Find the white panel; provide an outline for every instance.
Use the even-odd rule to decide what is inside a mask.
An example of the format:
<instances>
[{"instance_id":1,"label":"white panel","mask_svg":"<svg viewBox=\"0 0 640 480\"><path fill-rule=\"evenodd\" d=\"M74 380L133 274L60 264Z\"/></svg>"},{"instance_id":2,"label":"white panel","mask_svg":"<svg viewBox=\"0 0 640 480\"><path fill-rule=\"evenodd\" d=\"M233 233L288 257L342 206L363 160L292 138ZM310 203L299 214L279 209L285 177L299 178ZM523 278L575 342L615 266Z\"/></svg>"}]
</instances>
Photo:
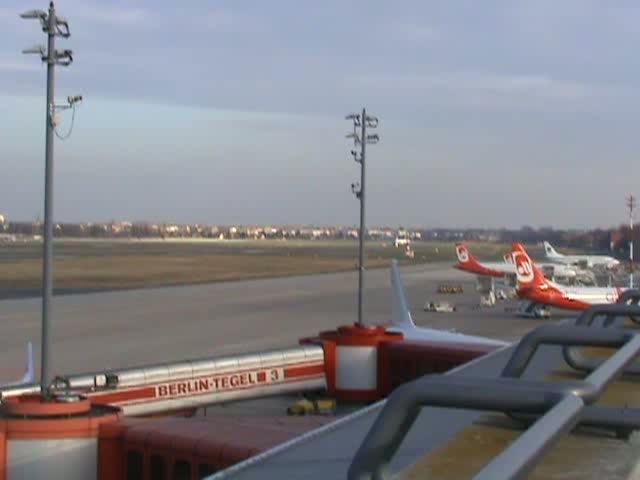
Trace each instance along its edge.
<instances>
[{"instance_id":1,"label":"white panel","mask_svg":"<svg viewBox=\"0 0 640 480\"><path fill-rule=\"evenodd\" d=\"M336 380L336 387L339 389L352 390L375 390L377 387L377 347L336 346L336 361L337 365Z\"/></svg>"},{"instance_id":2,"label":"white panel","mask_svg":"<svg viewBox=\"0 0 640 480\"><path fill-rule=\"evenodd\" d=\"M198 407L242 400L247 400L291 393L298 393L310 391L326 390L326 379L323 377L285 383L273 384L258 388L243 390L238 390L229 392L178 398L147 403L141 403L122 406L124 414L128 416L145 415L182 409Z\"/></svg>"},{"instance_id":3,"label":"white panel","mask_svg":"<svg viewBox=\"0 0 640 480\"><path fill-rule=\"evenodd\" d=\"M68 439L42 440L16 440L8 439L7 480L28 479L57 479L74 480L97 479L97 440L93 438L72 438Z\"/></svg>"}]
</instances>

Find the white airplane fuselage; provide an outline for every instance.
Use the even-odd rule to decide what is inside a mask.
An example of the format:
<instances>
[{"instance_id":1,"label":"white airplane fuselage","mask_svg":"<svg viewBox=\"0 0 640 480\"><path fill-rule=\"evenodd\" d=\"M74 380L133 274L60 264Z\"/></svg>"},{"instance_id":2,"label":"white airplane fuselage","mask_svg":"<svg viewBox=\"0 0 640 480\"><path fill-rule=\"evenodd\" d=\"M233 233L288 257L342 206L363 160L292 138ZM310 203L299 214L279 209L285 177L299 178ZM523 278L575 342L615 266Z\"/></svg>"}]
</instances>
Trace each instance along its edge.
<instances>
[{"instance_id":1,"label":"white airplane fuselage","mask_svg":"<svg viewBox=\"0 0 640 480\"><path fill-rule=\"evenodd\" d=\"M538 267L544 270L549 269L553 269L553 277L572 278L570 279L576 278L577 273L576 269L566 264L557 264L545 262L546 263L537 263ZM512 263L510 263L506 262L480 262L480 265L490 271L499 272L505 275L516 275L516 266Z\"/></svg>"},{"instance_id":2,"label":"white airplane fuselage","mask_svg":"<svg viewBox=\"0 0 640 480\"><path fill-rule=\"evenodd\" d=\"M619 265L620 261L610 256L604 255L567 255L557 252L551 244L545 241L544 245L546 257L549 261L556 264L573 265L579 265L584 264L589 268L598 267L613 268Z\"/></svg>"},{"instance_id":3,"label":"white airplane fuselage","mask_svg":"<svg viewBox=\"0 0 640 480\"><path fill-rule=\"evenodd\" d=\"M614 268L620 264L620 261L610 256L586 255L572 255L550 256L547 255L547 259L554 264L567 265L578 265L585 264L588 268L597 267Z\"/></svg>"}]
</instances>

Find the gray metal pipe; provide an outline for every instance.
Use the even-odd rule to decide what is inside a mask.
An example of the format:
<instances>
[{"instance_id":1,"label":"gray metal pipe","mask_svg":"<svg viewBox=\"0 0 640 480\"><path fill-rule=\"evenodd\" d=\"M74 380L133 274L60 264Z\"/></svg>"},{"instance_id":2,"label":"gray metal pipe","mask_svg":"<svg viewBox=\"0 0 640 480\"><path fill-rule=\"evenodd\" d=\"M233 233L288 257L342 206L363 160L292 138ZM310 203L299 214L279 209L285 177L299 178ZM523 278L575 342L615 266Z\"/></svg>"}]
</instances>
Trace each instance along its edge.
<instances>
[{"instance_id":1,"label":"gray metal pipe","mask_svg":"<svg viewBox=\"0 0 640 480\"><path fill-rule=\"evenodd\" d=\"M637 304L640 302L640 289L628 289L621 293L616 303L627 303L630 301Z\"/></svg>"},{"instance_id":2,"label":"gray metal pipe","mask_svg":"<svg viewBox=\"0 0 640 480\"><path fill-rule=\"evenodd\" d=\"M54 90L56 57L55 42L57 19L53 2L51 2L48 14L48 29L47 74L46 124L44 211L42 300L41 365L41 394L45 399L49 399L49 387L52 381L51 364L51 341L50 337L51 303L53 284L53 194L54 184L53 180L54 166Z\"/></svg>"},{"instance_id":3,"label":"gray metal pipe","mask_svg":"<svg viewBox=\"0 0 640 480\"><path fill-rule=\"evenodd\" d=\"M474 480L517 479L525 478L533 469L541 457L552 447L559 436L571 430L578 421L581 410L584 404L582 399L573 395L569 395L556 404L549 412L542 417L507 448L496 457L474 477Z\"/></svg>"},{"instance_id":4,"label":"gray metal pipe","mask_svg":"<svg viewBox=\"0 0 640 480\"><path fill-rule=\"evenodd\" d=\"M634 304L636 305L640 303L640 290L636 289L630 289L623 292L620 296L617 301L618 304L623 303L630 304ZM640 323L640 317L634 315L630 315L629 318L636 323Z\"/></svg>"},{"instance_id":5,"label":"gray metal pipe","mask_svg":"<svg viewBox=\"0 0 640 480\"><path fill-rule=\"evenodd\" d=\"M580 414L579 423L582 426L590 427L612 431L620 438L626 438L634 430L640 429L640 409L636 408L618 407L595 405L584 406ZM511 418L527 426L534 424L541 417L535 414L513 413L507 413Z\"/></svg>"},{"instance_id":6,"label":"gray metal pipe","mask_svg":"<svg viewBox=\"0 0 640 480\"><path fill-rule=\"evenodd\" d=\"M515 378L520 377L525 370L540 345L544 344L551 345L560 345L614 347L619 347L625 344L633 334L622 330L604 329L598 329L581 326L547 325L536 329L521 339L509 361L501 373L501 377Z\"/></svg>"},{"instance_id":7,"label":"gray metal pipe","mask_svg":"<svg viewBox=\"0 0 640 480\"><path fill-rule=\"evenodd\" d=\"M625 371L625 367L637 357L640 350L640 336L627 334L630 338L628 342L601 365L584 380L594 386L597 391L598 397L607 386L617 378L617 376Z\"/></svg>"},{"instance_id":8,"label":"gray metal pipe","mask_svg":"<svg viewBox=\"0 0 640 480\"><path fill-rule=\"evenodd\" d=\"M616 303L614 304L610 304L596 305L584 311L576 320L575 325L578 326L591 326L597 316L606 315L605 326L611 325L616 317L626 316L633 320L636 324L640 315L640 306L636 304Z\"/></svg>"},{"instance_id":9,"label":"gray metal pipe","mask_svg":"<svg viewBox=\"0 0 640 480\"><path fill-rule=\"evenodd\" d=\"M640 306L634 305L617 303L610 305L597 305L587 310L580 315L576 321L577 326L591 326L596 317L600 315L607 315L602 327L607 328L612 326L618 316L627 316L636 322L636 316L640 316ZM592 372L602 364L602 360L586 357L581 353L579 349L568 346L563 346L562 352L565 360L571 367L579 371L588 372ZM637 297L640 298L640 291L635 290L624 292L621 298L624 302ZM640 362L626 368L624 373L636 375L640 374ZM623 295L629 293L624 299Z\"/></svg>"},{"instance_id":10,"label":"gray metal pipe","mask_svg":"<svg viewBox=\"0 0 640 480\"><path fill-rule=\"evenodd\" d=\"M552 407L566 396L572 394L542 388L540 382L529 382L519 379L490 379L430 375L401 386L393 392L365 438L354 458L348 473L348 480L388 479L389 464L419 413L422 406L431 406L466 409L501 411L513 411L533 413L541 413Z\"/></svg>"},{"instance_id":11,"label":"gray metal pipe","mask_svg":"<svg viewBox=\"0 0 640 480\"><path fill-rule=\"evenodd\" d=\"M628 331L578 326L545 326L537 329L523 338L504 369L502 377L494 379L454 376L430 375L401 386L393 392L356 453L348 473L349 480L383 480L389 476L389 464L419 413L422 405L479 410L490 410L514 413L529 421L537 415L537 421L509 448L478 474L477 480L500 478L520 479L528 473L561 433L568 431L578 422L615 430L618 435L640 427L640 408L584 407L595 402L605 389L640 352L640 337ZM622 347L602 364L584 381L560 382L532 381L520 378L540 344L562 344Z\"/></svg>"},{"instance_id":12,"label":"gray metal pipe","mask_svg":"<svg viewBox=\"0 0 640 480\"><path fill-rule=\"evenodd\" d=\"M613 331L600 329L590 329L596 332L614 338L616 334L627 338L627 342L607 360L591 362L595 364L594 372L583 382L590 386L580 392L576 392L588 404L594 403L610 383L622 373L635 373L635 369L627 367L638 354L640 347L640 336L620 330ZM579 424L615 430L618 436L628 435L629 430L640 428L640 409L636 408L595 406L590 405L582 411ZM518 414L510 412L510 416L516 420L528 422L535 421L535 417ZM522 365L514 361L514 368L520 367ZM568 361L573 361L573 357L565 357ZM512 355L512 361L517 355L517 351ZM571 353L567 347L562 351ZM521 373L514 369L513 374ZM616 332L612 336L610 332ZM529 353L528 349L525 355Z\"/></svg>"},{"instance_id":13,"label":"gray metal pipe","mask_svg":"<svg viewBox=\"0 0 640 480\"><path fill-rule=\"evenodd\" d=\"M359 200L360 200L360 215L359 238L359 251L358 290L358 325L364 326L364 312L365 252L366 230L365 219L366 197L366 152L367 138L366 129L367 125L366 118L366 110L364 107L361 115L361 149L360 160L361 172Z\"/></svg>"},{"instance_id":14,"label":"gray metal pipe","mask_svg":"<svg viewBox=\"0 0 640 480\"><path fill-rule=\"evenodd\" d=\"M619 437L627 437L632 431L640 428L640 409L636 408L614 407L598 405L591 405L584 408L581 412L579 422L581 426L586 426L606 429L615 431Z\"/></svg>"}]
</instances>

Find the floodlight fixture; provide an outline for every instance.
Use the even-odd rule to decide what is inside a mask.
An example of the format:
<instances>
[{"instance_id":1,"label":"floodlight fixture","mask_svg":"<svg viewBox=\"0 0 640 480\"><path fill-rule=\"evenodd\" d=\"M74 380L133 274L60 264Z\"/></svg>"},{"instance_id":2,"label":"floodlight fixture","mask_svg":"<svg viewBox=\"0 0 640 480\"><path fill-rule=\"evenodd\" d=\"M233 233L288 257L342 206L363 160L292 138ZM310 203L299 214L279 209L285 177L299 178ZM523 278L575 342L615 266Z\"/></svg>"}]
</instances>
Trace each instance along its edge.
<instances>
[{"instance_id":1,"label":"floodlight fixture","mask_svg":"<svg viewBox=\"0 0 640 480\"><path fill-rule=\"evenodd\" d=\"M367 122L367 127L372 128L377 128L379 121L377 117L367 115L365 118L366 124Z\"/></svg>"},{"instance_id":2,"label":"floodlight fixture","mask_svg":"<svg viewBox=\"0 0 640 480\"><path fill-rule=\"evenodd\" d=\"M43 19L47 18L47 12L46 12L42 10L30 10L21 14L20 13L20 17L24 19Z\"/></svg>"},{"instance_id":3,"label":"floodlight fixture","mask_svg":"<svg viewBox=\"0 0 640 480\"><path fill-rule=\"evenodd\" d=\"M72 50L65 49L61 51L55 51L55 62L57 65L66 66L70 65L73 61L73 54Z\"/></svg>"},{"instance_id":4,"label":"floodlight fixture","mask_svg":"<svg viewBox=\"0 0 640 480\"><path fill-rule=\"evenodd\" d=\"M348 115L344 118L347 120L352 120L354 125L354 128L357 127L361 126L361 118L360 114L353 113Z\"/></svg>"},{"instance_id":5,"label":"floodlight fixture","mask_svg":"<svg viewBox=\"0 0 640 480\"><path fill-rule=\"evenodd\" d=\"M67 20L61 17L57 16L56 19L56 30L55 34L64 38L68 38L70 37L70 33L69 26Z\"/></svg>"},{"instance_id":6,"label":"floodlight fixture","mask_svg":"<svg viewBox=\"0 0 640 480\"><path fill-rule=\"evenodd\" d=\"M346 134L346 138L353 138L355 144L359 144L360 142L360 138L357 133Z\"/></svg>"},{"instance_id":7,"label":"floodlight fixture","mask_svg":"<svg viewBox=\"0 0 640 480\"><path fill-rule=\"evenodd\" d=\"M44 46L45 45L37 45L30 48L22 50L23 55L24 54L38 54L44 60L46 60L46 50Z\"/></svg>"}]
</instances>

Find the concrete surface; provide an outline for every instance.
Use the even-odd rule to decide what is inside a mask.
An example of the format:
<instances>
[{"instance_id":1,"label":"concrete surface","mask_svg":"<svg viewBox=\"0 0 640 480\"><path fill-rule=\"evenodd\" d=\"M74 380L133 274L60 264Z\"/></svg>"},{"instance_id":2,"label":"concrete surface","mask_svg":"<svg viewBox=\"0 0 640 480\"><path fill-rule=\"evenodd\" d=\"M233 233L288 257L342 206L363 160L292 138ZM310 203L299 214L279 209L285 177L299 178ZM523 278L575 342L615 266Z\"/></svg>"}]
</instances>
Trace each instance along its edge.
<instances>
[{"instance_id":1,"label":"concrete surface","mask_svg":"<svg viewBox=\"0 0 640 480\"><path fill-rule=\"evenodd\" d=\"M53 370L57 373L72 373L205 356L213 356L294 345L300 337L314 335L321 330L354 322L356 314L356 272L344 273L117 292L56 296L53 303ZM518 338L541 321L514 318L501 304L489 310L473 311L480 297L474 290L475 277L440 264L404 268L403 275L415 320L420 324L512 340ZM24 361L26 343L31 339L37 356L39 351L41 303L39 299L0 300L0 379L8 380L19 375ZM366 284L366 317L371 325L389 322L391 294L388 269L367 271ZM426 299L444 299L459 304L460 311L452 314L422 312ZM439 282L463 283L466 292L461 295L435 295Z\"/></svg>"}]
</instances>

